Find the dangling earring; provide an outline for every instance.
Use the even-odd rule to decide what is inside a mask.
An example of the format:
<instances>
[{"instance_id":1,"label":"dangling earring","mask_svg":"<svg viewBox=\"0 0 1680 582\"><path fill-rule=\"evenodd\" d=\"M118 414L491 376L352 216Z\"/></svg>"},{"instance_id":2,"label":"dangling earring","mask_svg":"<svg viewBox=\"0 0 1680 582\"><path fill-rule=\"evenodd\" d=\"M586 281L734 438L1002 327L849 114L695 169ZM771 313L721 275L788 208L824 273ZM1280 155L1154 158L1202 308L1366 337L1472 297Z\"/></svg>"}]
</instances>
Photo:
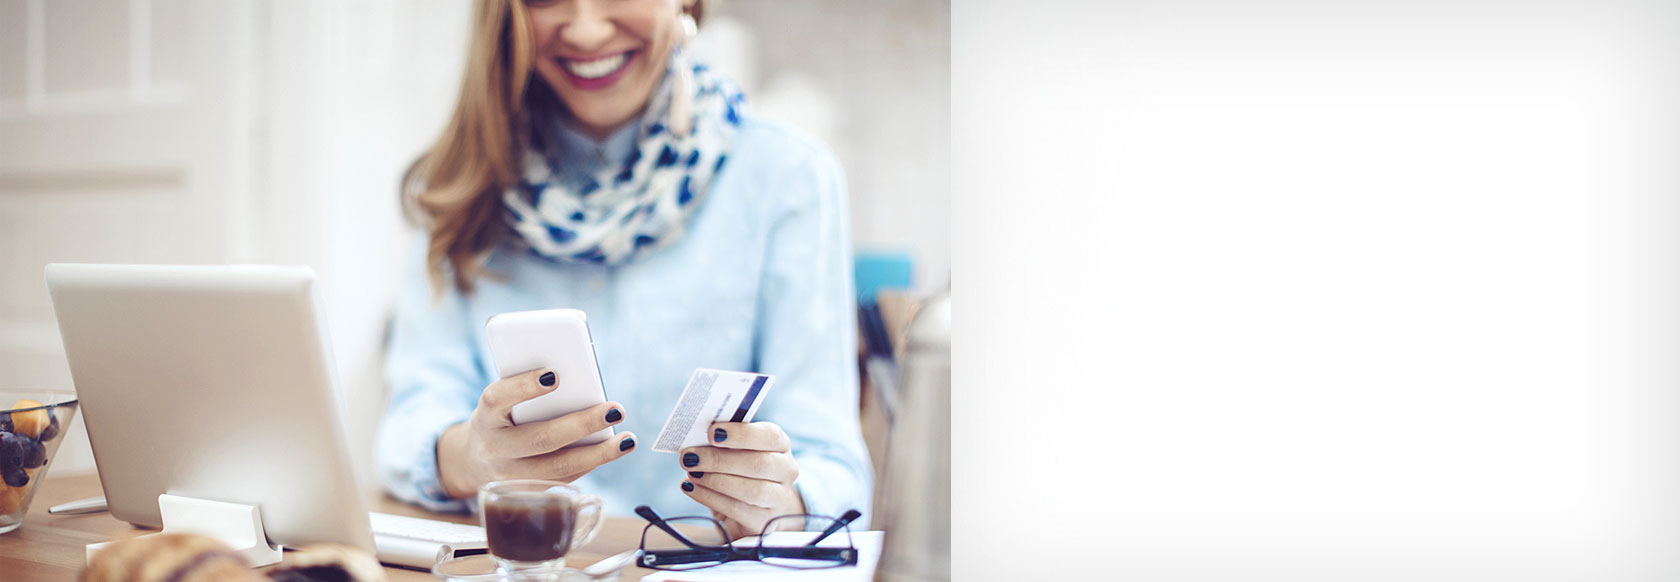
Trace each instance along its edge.
<instances>
[{"instance_id":1,"label":"dangling earring","mask_svg":"<svg viewBox=\"0 0 1680 582\"><path fill-rule=\"evenodd\" d=\"M697 23L691 14L684 12L678 18L683 32L673 49L675 55L669 66L676 67L666 125L676 137L687 137L692 127L693 89L693 74L686 55L686 47L697 34Z\"/></svg>"}]
</instances>

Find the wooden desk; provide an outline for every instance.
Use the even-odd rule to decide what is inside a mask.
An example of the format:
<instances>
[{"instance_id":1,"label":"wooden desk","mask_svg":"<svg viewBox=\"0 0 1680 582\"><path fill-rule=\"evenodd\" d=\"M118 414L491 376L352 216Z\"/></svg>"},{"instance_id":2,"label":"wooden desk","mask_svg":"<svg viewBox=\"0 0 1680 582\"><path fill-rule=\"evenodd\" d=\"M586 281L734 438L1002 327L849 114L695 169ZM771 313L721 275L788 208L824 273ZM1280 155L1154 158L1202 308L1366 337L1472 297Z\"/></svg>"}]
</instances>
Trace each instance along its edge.
<instances>
[{"instance_id":1,"label":"wooden desk","mask_svg":"<svg viewBox=\"0 0 1680 582\"><path fill-rule=\"evenodd\" d=\"M0 578L7 582L60 582L76 580L85 563L85 545L151 533L112 518L108 513L77 515L49 515L46 510L53 505L103 494L97 476L92 474L49 478L34 499L22 527L10 533L0 535ZM637 547L644 522L638 518L608 517L594 541L572 554L576 565L587 565L603 557ZM433 514L384 496L368 500L372 511L476 524L475 517ZM435 580L429 572L386 567L391 582L423 582ZM651 571L631 566L624 572L622 580L634 582Z\"/></svg>"}]
</instances>

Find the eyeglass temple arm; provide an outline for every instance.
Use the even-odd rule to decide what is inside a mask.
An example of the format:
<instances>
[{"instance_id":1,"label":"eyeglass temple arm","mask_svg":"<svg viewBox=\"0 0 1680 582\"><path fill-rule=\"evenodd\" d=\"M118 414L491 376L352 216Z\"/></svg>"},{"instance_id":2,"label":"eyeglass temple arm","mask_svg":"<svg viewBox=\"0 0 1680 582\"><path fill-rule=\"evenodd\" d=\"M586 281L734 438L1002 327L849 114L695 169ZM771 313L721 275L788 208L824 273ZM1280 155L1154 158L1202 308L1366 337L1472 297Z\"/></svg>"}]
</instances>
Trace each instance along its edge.
<instances>
[{"instance_id":1,"label":"eyeglass temple arm","mask_svg":"<svg viewBox=\"0 0 1680 582\"><path fill-rule=\"evenodd\" d=\"M855 509L851 509L846 512L829 527L805 546L810 547L815 546L824 539L841 529L845 527L851 522L861 516L861 512Z\"/></svg>"},{"instance_id":2,"label":"eyeglass temple arm","mask_svg":"<svg viewBox=\"0 0 1680 582\"><path fill-rule=\"evenodd\" d=\"M640 505L635 508L634 512L674 538L691 548L700 549L700 546L692 541L669 525L664 518L661 517L648 506L644 505Z\"/></svg>"}]
</instances>

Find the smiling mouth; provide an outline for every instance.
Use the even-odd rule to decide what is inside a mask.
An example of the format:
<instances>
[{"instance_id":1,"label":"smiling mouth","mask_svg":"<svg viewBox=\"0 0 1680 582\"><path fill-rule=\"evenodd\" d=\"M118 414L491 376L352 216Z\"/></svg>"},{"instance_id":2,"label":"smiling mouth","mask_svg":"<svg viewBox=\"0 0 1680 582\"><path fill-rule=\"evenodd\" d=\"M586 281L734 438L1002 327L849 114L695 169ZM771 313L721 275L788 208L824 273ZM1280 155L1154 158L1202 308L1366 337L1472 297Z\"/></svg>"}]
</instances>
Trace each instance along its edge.
<instances>
[{"instance_id":1,"label":"smiling mouth","mask_svg":"<svg viewBox=\"0 0 1680 582\"><path fill-rule=\"evenodd\" d=\"M560 59L562 67L569 75L583 81L593 81L605 79L622 70L630 60L634 51L630 51L591 60Z\"/></svg>"}]
</instances>

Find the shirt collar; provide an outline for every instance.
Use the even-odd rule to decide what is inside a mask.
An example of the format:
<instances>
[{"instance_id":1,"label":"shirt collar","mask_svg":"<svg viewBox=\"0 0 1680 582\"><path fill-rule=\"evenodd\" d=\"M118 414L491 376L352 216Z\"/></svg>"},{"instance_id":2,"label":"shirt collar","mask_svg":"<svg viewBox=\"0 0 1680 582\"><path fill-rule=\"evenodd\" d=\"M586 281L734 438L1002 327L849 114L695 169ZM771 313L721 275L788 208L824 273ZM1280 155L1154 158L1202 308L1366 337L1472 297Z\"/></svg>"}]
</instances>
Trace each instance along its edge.
<instances>
[{"instance_id":1,"label":"shirt collar","mask_svg":"<svg viewBox=\"0 0 1680 582\"><path fill-rule=\"evenodd\" d=\"M558 161L562 168L595 170L605 167L616 168L622 166L635 150L640 129L640 121L634 121L621 126L603 139L597 140L577 130L569 120L561 120L558 124Z\"/></svg>"}]
</instances>

